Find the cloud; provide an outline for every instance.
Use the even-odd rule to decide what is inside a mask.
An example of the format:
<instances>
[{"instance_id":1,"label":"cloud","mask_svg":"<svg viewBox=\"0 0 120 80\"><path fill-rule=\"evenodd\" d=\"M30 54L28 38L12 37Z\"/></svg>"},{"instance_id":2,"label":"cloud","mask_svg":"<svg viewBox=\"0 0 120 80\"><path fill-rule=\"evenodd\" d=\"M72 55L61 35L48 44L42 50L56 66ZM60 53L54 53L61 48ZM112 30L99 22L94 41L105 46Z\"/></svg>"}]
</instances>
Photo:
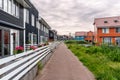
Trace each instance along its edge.
<instances>
[{"instance_id":1,"label":"cloud","mask_svg":"<svg viewBox=\"0 0 120 80\"><path fill-rule=\"evenodd\" d=\"M93 32L94 28L93 25L92 25L94 21L94 18L99 17L117 16L119 16L120 14L120 0L90 0L91 1L87 0L31 0L32 3L35 4L36 8L39 10L40 14L48 23L52 28L57 30L59 34L69 34L70 32L73 33L76 31L87 31L92 30Z\"/></svg>"}]
</instances>

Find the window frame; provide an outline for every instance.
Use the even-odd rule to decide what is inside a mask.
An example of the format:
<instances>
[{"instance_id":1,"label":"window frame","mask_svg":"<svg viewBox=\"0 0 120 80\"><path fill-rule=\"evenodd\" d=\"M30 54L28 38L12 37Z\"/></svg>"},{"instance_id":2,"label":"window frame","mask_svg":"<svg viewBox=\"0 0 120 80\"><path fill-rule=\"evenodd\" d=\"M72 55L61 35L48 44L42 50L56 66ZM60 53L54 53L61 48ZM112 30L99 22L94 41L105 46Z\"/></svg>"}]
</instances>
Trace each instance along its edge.
<instances>
[{"instance_id":1,"label":"window frame","mask_svg":"<svg viewBox=\"0 0 120 80\"><path fill-rule=\"evenodd\" d=\"M120 33L120 27L116 27L116 33Z\"/></svg>"},{"instance_id":2,"label":"window frame","mask_svg":"<svg viewBox=\"0 0 120 80\"><path fill-rule=\"evenodd\" d=\"M102 28L102 33L107 34L109 33L109 28Z\"/></svg>"}]
</instances>

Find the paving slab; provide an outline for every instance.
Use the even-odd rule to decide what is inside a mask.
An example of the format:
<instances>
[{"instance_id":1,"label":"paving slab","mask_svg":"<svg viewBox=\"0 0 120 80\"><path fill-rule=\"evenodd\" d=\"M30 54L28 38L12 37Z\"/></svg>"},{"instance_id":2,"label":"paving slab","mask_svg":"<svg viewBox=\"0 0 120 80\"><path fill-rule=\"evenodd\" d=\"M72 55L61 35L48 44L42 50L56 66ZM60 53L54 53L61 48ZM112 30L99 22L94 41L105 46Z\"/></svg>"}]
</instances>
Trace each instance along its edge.
<instances>
[{"instance_id":1,"label":"paving slab","mask_svg":"<svg viewBox=\"0 0 120 80\"><path fill-rule=\"evenodd\" d=\"M37 76L36 80L95 80L94 76L82 63L82 61L81 63L75 55L74 57L74 54L68 49L64 43L61 43L57 48L53 54L53 55L49 61L45 66L42 71L41 74Z\"/></svg>"}]
</instances>

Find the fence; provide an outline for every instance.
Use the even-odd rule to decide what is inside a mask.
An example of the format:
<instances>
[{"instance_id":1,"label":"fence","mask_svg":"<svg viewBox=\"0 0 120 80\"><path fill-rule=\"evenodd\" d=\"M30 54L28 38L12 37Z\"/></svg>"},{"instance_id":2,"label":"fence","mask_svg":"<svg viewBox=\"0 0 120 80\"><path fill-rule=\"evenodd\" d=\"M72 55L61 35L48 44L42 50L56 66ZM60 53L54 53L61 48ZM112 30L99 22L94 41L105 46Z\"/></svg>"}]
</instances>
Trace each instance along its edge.
<instances>
[{"instance_id":1,"label":"fence","mask_svg":"<svg viewBox=\"0 0 120 80\"><path fill-rule=\"evenodd\" d=\"M49 55L53 49L57 46L58 46L59 42L55 42L51 44L50 45L39 48L35 50L31 50L27 52L23 52L23 53L11 56L6 58L0 59L0 80L18 80L20 79L28 73L26 72L28 72L34 67L36 67L34 66L38 64L37 63Z\"/></svg>"}]
</instances>

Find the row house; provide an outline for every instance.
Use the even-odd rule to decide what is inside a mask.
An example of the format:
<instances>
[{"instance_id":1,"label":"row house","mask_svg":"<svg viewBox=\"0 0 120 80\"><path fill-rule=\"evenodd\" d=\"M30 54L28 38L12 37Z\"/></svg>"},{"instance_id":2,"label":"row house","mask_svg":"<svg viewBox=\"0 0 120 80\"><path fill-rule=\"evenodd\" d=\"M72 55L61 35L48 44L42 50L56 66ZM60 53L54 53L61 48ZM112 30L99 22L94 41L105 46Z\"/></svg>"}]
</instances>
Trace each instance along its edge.
<instances>
[{"instance_id":1,"label":"row house","mask_svg":"<svg viewBox=\"0 0 120 80\"><path fill-rule=\"evenodd\" d=\"M49 30L49 41L51 42L52 41L56 41L58 37L57 35L57 31L55 30Z\"/></svg>"},{"instance_id":2,"label":"row house","mask_svg":"<svg viewBox=\"0 0 120 80\"><path fill-rule=\"evenodd\" d=\"M85 40L86 34L88 32L82 31L80 32L75 32L75 40L82 41L84 41Z\"/></svg>"},{"instance_id":3,"label":"row house","mask_svg":"<svg viewBox=\"0 0 120 80\"><path fill-rule=\"evenodd\" d=\"M50 26L46 23L44 19L39 17L39 13L37 9L34 6L29 0L0 0L0 57L5 57L11 55L13 55L14 51L17 46L22 46L24 47L24 51L26 51L26 47L28 44L31 45L37 45L44 42L48 41L49 35Z\"/></svg>"},{"instance_id":4,"label":"row house","mask_svg":"<svg viewBox=\"0 0 120 80\"><path fill-rule=\"evenodd\" d=\"M90 42L94 42L94 32L90 31L89 30L86 34L85 41Z\"/></svg>"},{"instance_id":5,"label":"row house","mask_svg":"<svg viewBox=\"0 0 120 80\"><path fill-rule=\"evenodd\" d=\"M95 18L94 22L95 32L95 42L97 42L99 44L105 43L110 44L120 45L120 16L116 17L111 17L99 18Z\"/></svg>"},{"instance_id":6,"label":"row house","mask_svg":"<svg viewBox=\"0 0 120 80\"><path fill-rule=\"evenodd\" d=\"M25 11L26 16L25 17L25 30L26 28L25 32L25 36L26 40L25 38L26 44L34 45L38 44L38 24L37 26L38 21L38 17L39 13L37 9L35 8L33 4L32 4L28 1L27 0L29 7L30 5L30 8L26 8Z\"/></svg>"},{"instance_id":7,"label":"row house","mask_svg":"<svg viewBox=\"0 0 120 80\"><path fill-rule=\"evenodd\" d=\"M41 44L48 42L49 38L49 31L51 28L47 23L42 17L39 17L38 30L39 28L38 32L39 36L38 34L38 42Z\"/></svg>"},{"instance_id":8,"label":"row house","mask_svg":"<svg viewBox=\"0 0 120 80\"><path fill-rule=\"evenodd\" d=\"M25 0L0 0L0 56L5 56L12 55L14 50L15 50L15 47L18 46L24 46L24 42L25 44L24 40L25 38L23 37L25 37L24 33L25 29L24 22L24 8L29 8L29 6Z\"/></svg>"}]
</instances>

